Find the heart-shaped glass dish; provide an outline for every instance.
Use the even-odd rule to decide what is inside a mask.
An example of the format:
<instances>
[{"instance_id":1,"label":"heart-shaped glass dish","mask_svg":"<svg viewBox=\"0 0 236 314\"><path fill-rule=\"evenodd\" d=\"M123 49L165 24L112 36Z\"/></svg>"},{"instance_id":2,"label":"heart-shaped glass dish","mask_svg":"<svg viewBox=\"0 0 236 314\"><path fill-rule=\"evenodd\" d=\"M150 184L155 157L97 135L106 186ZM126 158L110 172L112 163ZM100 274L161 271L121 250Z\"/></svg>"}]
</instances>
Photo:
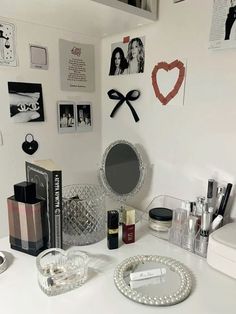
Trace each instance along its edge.
<instances>
[{"instance_id":1,"label":"heart-shaped glass dish","mask_svg":"<svg viewBox=\"0 0 236 314\"><path fill-rule=\"evenodd\" d=\"M36 264L38 272L38 281L39 285L43 292L50 296L57 295L76 288L80 286L85 282L87 278L88 268L88 262L89 258L86 254L80 251L76 247L72 247L66 251L61 249L57 248L48 249L39 254L36 259Z\"/></svg>"}]
</instances>

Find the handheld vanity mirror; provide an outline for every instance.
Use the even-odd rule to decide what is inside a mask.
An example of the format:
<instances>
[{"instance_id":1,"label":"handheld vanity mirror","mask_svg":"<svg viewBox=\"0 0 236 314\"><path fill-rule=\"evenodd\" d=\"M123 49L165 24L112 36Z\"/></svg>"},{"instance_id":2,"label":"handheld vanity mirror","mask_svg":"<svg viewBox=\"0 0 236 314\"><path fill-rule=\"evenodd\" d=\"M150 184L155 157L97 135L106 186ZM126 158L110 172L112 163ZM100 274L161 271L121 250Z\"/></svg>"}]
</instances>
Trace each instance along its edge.
<instances>
[{"instance_id":1,"label":"handheld vanity mirror","mask_svg":"<svg viewBox=\"0 0 236 314\"><path fill-rule=\"evenodd\" d=\"M186 299L190 294L192 287L192 277L190 271L181 263L174 259L162 256L152 255L137 255L129 258L120 263L116 268L114 274L114 281L118 290L128 298L139 303L158 306L167 306L179 303Z\"/></svg>"},{"instance_id":2,"label":"handheld vanity mirror","mask_svg":"<svg viewBox=\"0 0 236 314\"><path fill-rule=\"evenodd\" d=\"M109 145L106 150L103 157L102 166L100 170L100 177L102 184L106 191L112 198L117 200L121 202L125 202L127 198L132 196L137 193L140 189L142 185L144 178L144 165L141 157L138 151L135 146L128 142L124 140L119 140Z\"/></svg>"}]
</instances>

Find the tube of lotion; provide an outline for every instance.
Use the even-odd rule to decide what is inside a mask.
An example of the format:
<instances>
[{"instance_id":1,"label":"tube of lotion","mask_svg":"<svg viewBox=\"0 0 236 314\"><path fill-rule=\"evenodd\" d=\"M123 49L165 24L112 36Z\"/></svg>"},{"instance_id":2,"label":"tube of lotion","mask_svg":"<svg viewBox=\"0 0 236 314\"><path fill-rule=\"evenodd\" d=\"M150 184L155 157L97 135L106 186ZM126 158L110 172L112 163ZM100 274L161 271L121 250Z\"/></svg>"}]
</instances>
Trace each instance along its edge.
<instances>
[{"instance_id":1,"label":"tube of lotion","mask_svg":"<svg viewBox=\"0 0 236 314\"><path fill-rule=\"evenodd\" d=\"M130 274L130 280L136 281L134 280L140 280L154 277L161 276L166 274L166 269L164 268L155 268L157 269L153 269L142 271L131 273Z\"/></svg>"}]
</instances>

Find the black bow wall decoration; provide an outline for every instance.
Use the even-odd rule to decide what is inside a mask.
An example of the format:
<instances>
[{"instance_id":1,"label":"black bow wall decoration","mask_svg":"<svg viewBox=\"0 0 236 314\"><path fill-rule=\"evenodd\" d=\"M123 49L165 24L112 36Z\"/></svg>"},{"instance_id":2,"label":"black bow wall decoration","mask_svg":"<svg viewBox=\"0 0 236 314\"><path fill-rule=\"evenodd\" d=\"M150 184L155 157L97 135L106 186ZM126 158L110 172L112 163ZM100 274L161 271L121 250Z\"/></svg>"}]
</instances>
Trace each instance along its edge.
<instances>
[{"instance_id":1,"label":"black bow wall decoration","mask_svg":"<svg viewBox=\"0 0 236 314\"><path fill-rule=\"evenodd\" d=\"M134 108L130 102L138 99L140 95L140 91L136 90L132 90L126 94L126 96L116 90L112 89L107 92L110 99L119 100L110 115L110 117L114 117L114 116L117 111L122 105L125 101L126 102L130 109L134 118L135 122L137 122L140 120Z\"/></svg>"}]
</instances>

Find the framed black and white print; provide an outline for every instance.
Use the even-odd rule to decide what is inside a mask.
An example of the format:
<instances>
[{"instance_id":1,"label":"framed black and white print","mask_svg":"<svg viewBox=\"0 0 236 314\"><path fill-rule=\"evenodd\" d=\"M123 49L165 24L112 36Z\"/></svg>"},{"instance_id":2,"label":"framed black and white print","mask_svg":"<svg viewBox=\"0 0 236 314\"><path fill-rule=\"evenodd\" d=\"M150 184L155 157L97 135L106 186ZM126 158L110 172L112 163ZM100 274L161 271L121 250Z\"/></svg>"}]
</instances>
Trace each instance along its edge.
<instances>
[{"instance_id":1,"label":"framed black and white print","mask_svg":"<svg viewBox=\"0 0 236 314\"><path fill-rule=\"evenodd\" d=\"M71 133L75 132L76 128L75 119L76 121L75 115L76 117L75 108L75 104L74 102L64 101L60 101L57 103L58 115L58 129L59 133Z\"/></svg>"},{"instance_id":2,"label":"framed black and white print","mask_svg":"<svg viewBox=\"0 0 236 314\"><path fill-rule=\"evenodd\" d=\"M76 117L77 115L76 127L78 132L84 132L91 131L92 129L92 114L91 103L85 102L81 102L76 104Z\"/></svg>"},{"instance_id":3,"label":"framed black and white print","mask_svg":"<svg viewBox=\"0 0 236 314\"><path fill-rule=\"evenodd\" d=\"M29 122L40 122L44 121L43 97L42 92L42 88L41 84L28 83L16 82L8 82L8 87L10 102L10 116L13 121L18 123L18 122L22 123Z\"/></svg>"}]
</instances>

